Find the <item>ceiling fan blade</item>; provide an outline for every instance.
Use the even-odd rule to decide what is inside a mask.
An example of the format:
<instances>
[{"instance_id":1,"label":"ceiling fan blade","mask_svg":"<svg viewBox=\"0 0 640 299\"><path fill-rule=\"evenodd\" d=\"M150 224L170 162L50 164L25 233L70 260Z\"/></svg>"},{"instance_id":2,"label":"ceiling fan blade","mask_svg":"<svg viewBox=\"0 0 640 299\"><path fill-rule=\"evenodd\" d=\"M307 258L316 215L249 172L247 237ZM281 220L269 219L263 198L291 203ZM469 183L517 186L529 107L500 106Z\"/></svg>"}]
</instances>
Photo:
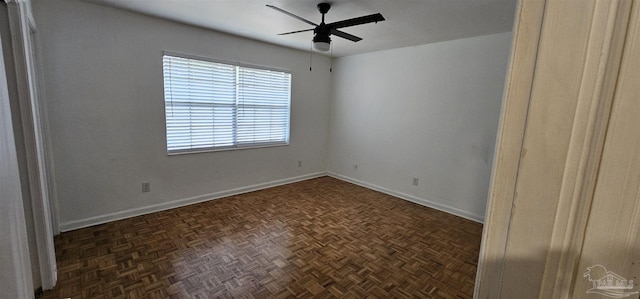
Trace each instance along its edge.
<instances>
[{"instance_id":1,"label":"ceiling fan blade","mask_svg":"<svg viewBox=\"0 0 640 299\"><path fill-rule=\"evenodd\" d=\"M336 29L331 29L331 34L341 37L354 42L358 42L359 41L363 39L361 38Z\"/></svg>"},{"instance_id":2,"label":"ceiling fan blade","mask_svg":"<svg viewBox=\"0 0 640 299\"><path fill-rule=\"evenodd\" d=\"M308 20L298 16L294 14L279 8L272 5L268 5L268 3L266 6L271 8L275 10L290 16L306 23L314 26L318 26L318 25Z\"/></svg>"},{"instance_id":3,"label":"ceiling fan blade","mask_svg":"<svg viewBox=\"0 0 640 299\"><path fill-rule=\"evenodd\" d=\"M376 13L376 14L369 15L350 19L334 22L326 25L328 26L328 27L337 29L347 27L364 24L374 22L384 21L385 19L380 13Z\"/></svg>"},{"instance_id":4,"label":"ceiling fan blade","mask_svg":"<svg viewBox=\"0 0 640 299\"><path fill-rule=\"evenodd\" d=\"M305 32L309 31L313 31L315 29L304 29L306 30L301 30L289 32L277 34L280 35L287 35L297 33Z\"/></svg>"}]
</instances>

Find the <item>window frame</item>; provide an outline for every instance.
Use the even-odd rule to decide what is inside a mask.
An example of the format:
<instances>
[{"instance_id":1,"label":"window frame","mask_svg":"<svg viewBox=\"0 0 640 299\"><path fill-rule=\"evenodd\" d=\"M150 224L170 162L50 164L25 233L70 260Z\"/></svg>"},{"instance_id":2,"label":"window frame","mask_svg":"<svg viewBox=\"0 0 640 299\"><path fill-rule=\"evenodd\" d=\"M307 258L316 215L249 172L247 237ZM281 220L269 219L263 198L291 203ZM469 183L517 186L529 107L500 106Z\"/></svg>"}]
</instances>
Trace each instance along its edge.
<instances>
[{"instance_id":1,"label":"window frame","mask_svg":"<svg viewBox=\"0 0 640 299\"><path fill-rule=\"evenodd\" d=\"M165 127L164 134L165 148L168 156L177 155L239 150L286 146L290 145L291 133L291 115L293 76L291 70L261 65L247 63L236 61L235 62L221 59L169 51L163 51L161 60L162 74L162 82L164 122ZM234 140L234 144L229 146L218 146L194 148L187 149L169 150L167 134L167 103L165 87L164 66L164 56L170 56L187 59L223 64L241 68L247 68L261 70L280 72L285 73L289 75L289 93L287 105L286 120L286 140L282 142L266 142L246 144L238 144L237 139ZM238 118L236 117L234 121L234 127L237 129ZM236 109L239 109L240 103L236 102Z\"/></svg>"}]
</instances>

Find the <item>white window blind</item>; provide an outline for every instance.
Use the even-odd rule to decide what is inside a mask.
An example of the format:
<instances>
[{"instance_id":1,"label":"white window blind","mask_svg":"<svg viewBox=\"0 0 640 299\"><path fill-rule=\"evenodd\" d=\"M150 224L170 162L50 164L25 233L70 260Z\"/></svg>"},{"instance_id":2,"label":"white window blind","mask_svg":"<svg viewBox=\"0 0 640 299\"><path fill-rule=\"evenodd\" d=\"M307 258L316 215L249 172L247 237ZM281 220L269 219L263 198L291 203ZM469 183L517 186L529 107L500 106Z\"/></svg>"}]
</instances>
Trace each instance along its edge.
<instances>
[{"instance_id":1,"label":"white window blind","mask_svg":"<svg viewBox=\"0 0 640 299\"><path fill-rule=\"evenodd\" d=\"M289 136L290 94L291 74L285 72L246 67L164 54L163 60L167 148L168 153L176 153L288 144Z\"/></svg>"}]
</instances>

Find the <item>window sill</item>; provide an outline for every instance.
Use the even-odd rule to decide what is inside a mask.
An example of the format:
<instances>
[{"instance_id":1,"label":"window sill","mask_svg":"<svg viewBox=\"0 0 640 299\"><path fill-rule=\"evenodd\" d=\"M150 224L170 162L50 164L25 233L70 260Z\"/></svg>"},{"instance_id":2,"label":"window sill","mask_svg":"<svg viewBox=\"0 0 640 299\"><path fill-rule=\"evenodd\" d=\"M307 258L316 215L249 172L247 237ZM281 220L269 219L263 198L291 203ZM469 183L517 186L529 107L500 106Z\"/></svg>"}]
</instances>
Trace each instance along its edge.
<instances>
[{"instance_id":1,"label":"window sill","mask_svg":"<svg viewBox=\"0 0 640 299\"><path fill-rule=\"evenodd\" d=\"M213 152L232 151L236 150L255 149L273 147L289 146L289 142L285 143L278 142L280 143L268 143L256 145L238 146L221 147L213 148L186 149L182 150L168 151L167 154L168 156L172 156L188 154L193 154Z\"/></svg>"}]
</instances>

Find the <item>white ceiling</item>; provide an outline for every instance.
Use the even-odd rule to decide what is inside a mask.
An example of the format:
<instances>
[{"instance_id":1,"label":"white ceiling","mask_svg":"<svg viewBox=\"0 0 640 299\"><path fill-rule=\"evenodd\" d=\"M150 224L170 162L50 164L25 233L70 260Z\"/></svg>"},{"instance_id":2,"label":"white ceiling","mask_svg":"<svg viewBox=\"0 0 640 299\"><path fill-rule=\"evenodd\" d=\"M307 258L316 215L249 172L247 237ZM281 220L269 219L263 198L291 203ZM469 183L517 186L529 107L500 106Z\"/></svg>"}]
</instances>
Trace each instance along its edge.
<instances>
[{"instance_id":1,"label":"white ceiling","mask_svg":"<svg viewBox=\"0 0 640 299\"><path fill-rule=\"evenodd\" d=\"M517 0L329 0L332 6L326 17L326 23L380 12L385 17L386 21L345 28L342 31L361 37L363 40L356 43L332 35L332 55L336 57L423 44L490 34L511 31ZM276 34L280 33L311 28L308 24L266 7L268 3L307 19L315 23L320 23L321 14L317 10L316 5L323 0L83 0L103 5L115 7L185 23L279 45L305 50L309 50L313 33L309 32L280 36Z\"/></svg>"}]
</instances>

